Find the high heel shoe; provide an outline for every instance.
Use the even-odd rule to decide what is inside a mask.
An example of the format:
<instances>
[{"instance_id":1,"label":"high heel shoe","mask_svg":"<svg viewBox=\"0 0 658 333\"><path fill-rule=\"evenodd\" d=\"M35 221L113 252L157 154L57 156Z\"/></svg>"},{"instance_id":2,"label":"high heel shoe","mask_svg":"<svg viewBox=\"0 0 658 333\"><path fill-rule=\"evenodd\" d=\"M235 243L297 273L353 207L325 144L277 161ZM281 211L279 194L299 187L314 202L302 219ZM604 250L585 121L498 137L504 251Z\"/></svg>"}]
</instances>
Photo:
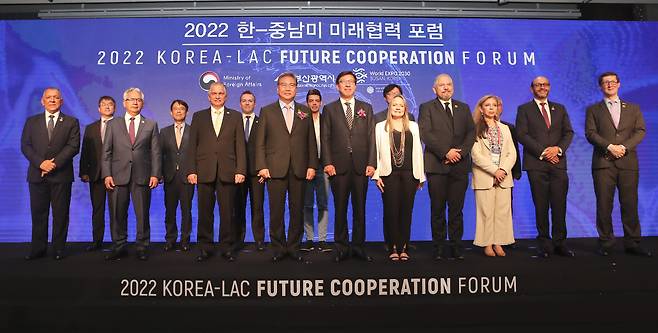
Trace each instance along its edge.
<instances>
[{"instance_id":1,"label":"high heel shoe","mask_svg":"<svg viewBox=\"0 0 658 333\"><path fill-rule=\"evenodd\" d=\"M400 260L400 256L398 254L395 246L394 245L391 249L391 251L388 258L392 261L396 261Z\"/></svg>"},{"instance_id":2,"label":"high heel shoe","mask_svg":"<svg viewBox=\"0 0 658 333\"><path fill-rule=\"evenodd\" d=\"M506 255L506 254L503 249L500 245L494 245L493 248L494 251L497 256L505 257Z\"/></svg>"},{"instance_id":3,"label":"high heel shoe","mask_svg":"<svg viewBox=\"0 0 658 333\"><path fill-rule=\"evenodd\" d=\"M486 256L491 257L495 257L496 255L496 254L492 248L492 247L493 246L489 245L485 247L484 252Z\"/></svg>"},{"instance_id":4,"label":"high heel shoe","mask_svg":"<svg viewBox=\"0 0 658 333\"><path fill-rule=\"evenodd\" d=\"M400 260L403 261L408 261L410 258L408 254L407 253L407 247L408 246L404 245L402 250L400 254L399 255Z\"/></svg>"}]
</instances>

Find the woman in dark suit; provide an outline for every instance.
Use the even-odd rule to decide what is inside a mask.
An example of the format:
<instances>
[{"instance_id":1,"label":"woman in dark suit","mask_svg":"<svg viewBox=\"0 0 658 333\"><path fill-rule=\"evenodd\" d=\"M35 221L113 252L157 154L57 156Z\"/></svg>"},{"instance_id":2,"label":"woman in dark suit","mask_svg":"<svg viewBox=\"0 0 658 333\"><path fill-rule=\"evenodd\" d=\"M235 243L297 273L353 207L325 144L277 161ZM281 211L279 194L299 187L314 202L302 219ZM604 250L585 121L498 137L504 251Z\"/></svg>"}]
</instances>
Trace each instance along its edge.
<instances>
[{"instance_id":1,"label":"woman in dark suit","mask_svg":"<svg viewBox=\"0 0 658 333\"><path fill-rule=\"evenodd\" d=\"M423 157L419 131L417 123L409 120L407 103L403 96L399 95L394 97L389 105L387 119L377 124L375 128L375 135L377 158L377 167L372 178L376 183L383 195L384 211L384 224L388 231L389 239L389 259L393 261L405 261L409 259L408 248L413 206L416 190L421 188L425 180Z\"/></svg>"}]
</instances>

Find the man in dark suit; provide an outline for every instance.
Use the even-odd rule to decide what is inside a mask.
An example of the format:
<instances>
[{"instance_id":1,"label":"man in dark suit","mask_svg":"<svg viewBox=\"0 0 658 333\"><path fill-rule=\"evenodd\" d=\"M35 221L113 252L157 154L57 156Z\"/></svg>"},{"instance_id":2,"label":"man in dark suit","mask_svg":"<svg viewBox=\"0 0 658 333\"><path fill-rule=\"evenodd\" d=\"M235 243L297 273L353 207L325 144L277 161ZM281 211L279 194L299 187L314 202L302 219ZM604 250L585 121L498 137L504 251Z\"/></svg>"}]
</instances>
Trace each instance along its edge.
<instances>
[{"instance_id":1,"label":"man in dark suit","mask_svg":"<svg viewBox=\"0 0 658 333\"><path fill-rule=\"evenodd\" d=\"M586 113L586 123L585 134L588 141L593 145L592 166L592 172L597 205L596 214L596 224L599 235L599 254L606 256L610 253L615 240L612 224L613 201L616 187L618 191L624 235L624 246L627 254L649 257L653 254L640 246L641 230L638 212L638 196L639 166L637 154L637 146L643 139L646 133L645 121L638 105L620 100L618 94L620 83L618 75L613 72L607 72L600 75L598 82L604 96L603 100L588 107Z\"/></svg>"},{"instance_id":2,"label":"man in dark suit","mask_svg":"<svg viewBox=\"0 0 658 333\"><path fill-rule=\"evenodd\" d=\"M116 106L114 99L109 96L102 96L99 100L99 106L98 111L101 119L86 126L83 139L80 159L79 164L79 174L82 182L89 183L90 197L92 205L92 242L85 250L90 251L101 250L104 237L105 223L105 209L107 193L101 173L103 139L107 128L107 124L113 117Z\"/></svg>"},{"instance_id":3,"label":"man in dark suit","mask_svg":"<svg viewBox=\"0 0 658 333\"><path fill-rule=\"evenodd\" d=\"M245 135L245 139L247 154L247 173L244 183L238 185L238 194L235 201L235 238L236 247L243 247L246 234L246 214L247 196L249 196L251 211L251 228L255 243L255 247L257 251L264 251L265 247L264 242L264 211L263 207L264 197L264 183L259 182L258 169L255 168L255 158L256 134L259 124L259 117L254 114L256 96L252 92L247 90L240 95L240 105L242 112L242 121Z\"/></svg>"},{"instance_id":4,"label":"man in dark suit","mask_svg":"<svg viewBox=\"0 0 658 333\"><path fill-rule=\"evenodd\" d=\"M388 84L383 90L383 96L387 104L387 108L379 112L374 115L374 120L375 124L382 121L386 120L388 115L388 105L394 97L399 95L403 95L402 89L399 85L395 84ZM408 113L409 121L415 121L414 114ZM385 239L386 237L386 230L385 232Z\"/></svg>"},{"instance_id":5,"label":"man in dark suit","mask_svg":"<svg viewBox=\"0 0 658 333\"><path fill-rule=\"evenodd\" d=\"M433 256L436 261L443 258L443 247L447 234L453 258L464 260L462 243L463 229L463 209L465 194L468 184L468 174L471 169L470 151L475 141L474 125L469 106L463 102L453 99L454 88L452 78L447 74L440 74L436 78L433 86L433 90L437 98L422 104L419 111L419 126L421 138L425 145L424 160L428 183L428 188L431 201L431 221L432 237L435 249ZM446 233L446 203L448 208L447 231Z\"/></svg>"},{"instance_id":6,"label":"man in dark suit","mask_svg":"<svg viewBox=\"0 0 658 333\"><path fill-rule=\"evenodd\" d=\"M166 230L164 251L173 251L178 235L178 231L176 222L177 208L180 201L181 208L181 233L180 238L181 250L190 251L190 238L192 227L192 219L191 208L195 185L189 184L182 168L182 160L189 143L189 126L185 121L188 110L188 105L185 101L176 99L170 104L171 115L174 123L160 131L160 139L162 155L162 164L165 200L165 226Z\"/></svg>"},{"instance_id":7,"label":"man in dark suit","mask_svg":"<svg viewBox=\"0 0 658 333\"><path fill-rule=\"evenodd\" d=\"M149 218L150 212L151 190L157 187L161 172L161 153L159 139L158 125L154 120L146 119L141 113L144 103L144 95L139 88L128 88L123 95L123 105L126 111L124 117L115 118L108 123L103 144L102 175L106 187L110 192L110 208L113 212L110 225L113 243L112 251L104 259L109 260L115 260L125 255L127 242L128 209L131 198L136 218L136 239L137 259L142 260L148 260L147 248L150 244L150 223Z\"/></svg>"},{"instance_id":8,"label":"man in dark suit","mask_svg":"<svg viewBox=\"0 0 658 333\"><path fill-rule=\"evenodd\" d=\"M569 182L567 172L567 150L573 138L573 132L567 111L563 105L547 100L550 89L550 82L546 77L538 76L531 82L530 89L534 96L533 100L518 107L516 121L516 129L519 141L524 147L523 168L528 175L535 210L539 256L546 258L554 252L560 256L572 257L576 254L569 249L566 243L567 232L566 221L567 192ZM549 228L549 209L551 210L552 232Z\"/></svg>"},{"instance_id":9,"label":"man in dark suit","mask_svg":"<svg viewBox=\"0 0 658 333\"><path fill-rule=\"evenodd\" d=\"M27 119L22 132L21 141L21 151L29 162L27 173L27 179L29 186L32 227L31 251L24 259L29 260L37 259L46 255L48 243L48 226L49 210L52 206L53 219L52 236L53 256L55 260L63 259L69 221L69 212L71 196L71 186L74 179L72 161L74 156L79 153L80 141L79 123L76 118L63 114L60 110L63 103L60 90L52 87L45 89L41 99L41 103L45 109L45 113L40 113Z\"/></svg>"},{"instance_id":10,"label":"man in dark suit","mask_svg":"<svg viewBox=\"0 0 658 333\"><path fill-rule=\"evenodd\" d=\"M504 124L510 129L511 134L516 153L517 159L512 169L512 175L514 179L518 180L522 177L521 162L518 143L516 128L514 124L501 120L500 121ZM497 97L498 107L498 116L500 120L503 110L503 102L501 97Z\"/></svg>"},{"instance_id":11,"label":"man in dark suit","mask_svg":"<svg viewBox=\"0 0 658 333\"><path fill-rule=\"evenodd\" d=\"M310 110L304 105L298 103L294 100L297 92L297 79L293 73L287 72L280 75L277 79L277 90L279 99L275 102L262 108L260 112L260 117L256 137L255 169L259 170L259 175L267 184L270 212L270 233L271 245L274 253L272 259L276 262L282 260L287 254L294 260L299 261L303 260L299 250L303 229L303 214L305 187L306 182L314 178L318 164L316 140ZM288 193L289 218L288 235L287 240L285 235L284 214L286 193Z\"/></svg>"},{"instance_id":12,"label":"man in dark suit","mask_svg":"<svg viewBox=\"0 0 658 333\"><path fill-rule=\"evenodd\" d=\"M321 144L322 150L321 154L325 172L330 178L330 182L334 199L335 214L334 237L336 248L335 262L339 262L347 258L350 248L349 243L347 216L348 201L351 195L353 216L351 252L354 257L367 261L372 261L371 257L367 255L364 248L365 238L365 206L368 184L368 178L374 174L376 163L376 152L374 130L375 124L371 105L355 98L356 88L356 75L350 71L345 71L338 74L336 81L336 86L341 98L324 106L322 113Z\"/></svg>"},{"instance_id":13,"label":"man in dark suit","mask_svg":"<svg viewBox=\"0 0 658 333\"><path fill-rule=\"evenodd\" d=\"M205 261L212 255L213 241L214 208L216 201L219 205L220 217L219 234L220 250L225 259L229 261L235 261L234 251L233 214L237 184L244 182L247 171L246 152L243 127L240 112L224 107L227 96L226 88L223 83L215 82L209 86L208 97L211 107L194 113L191 125L189 146L185 156L184 169L190 184L197 184L198 210L198 227L197 237L200 248L200 254L196 257L197 261Z\"/></svg>"}]
</instances>

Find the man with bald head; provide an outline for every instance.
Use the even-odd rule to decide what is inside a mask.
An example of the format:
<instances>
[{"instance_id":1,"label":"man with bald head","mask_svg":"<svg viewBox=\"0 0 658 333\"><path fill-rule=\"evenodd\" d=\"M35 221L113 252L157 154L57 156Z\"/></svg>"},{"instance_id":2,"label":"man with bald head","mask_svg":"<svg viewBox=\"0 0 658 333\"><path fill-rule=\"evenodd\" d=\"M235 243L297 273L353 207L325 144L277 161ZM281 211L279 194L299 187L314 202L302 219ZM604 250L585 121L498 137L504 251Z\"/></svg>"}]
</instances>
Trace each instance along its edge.
<instances>
[{"instance_id":1,"label":"man with bald head","mask_svg":"<svg viewBox=\"0 0 658 333\"><path fill-rule=\"evenodd\" d=\"M53 259L58 260L64 258L64 250L69 222L69 213L72 183L74 179L72 161L74 156L78 154L80 145L79 121L75 118L64 114L60 111L63 101L60 90L56 88L51 87L44 90L41 100L44 111L27 119L22 132L21 143L21 151L29 162L27 173L27 180L29 184L30 204L32 220L32 234L31 251L24 259L29 260L40 258L46 255L48 239L48 225L49 211L52 206L53 222L52 233Z\"/></svg>"},{"instance_id":2,"label":"man with bald head","mask_svg":"<svg viewBox=\"0 0 658 333\"><path fill-rule=\"evenodd\" d=\"M433 86L433 90L437 98L422 104L419 110L419 126L421 138L425 145L424 160L428 183L428 188L431 201L431 218L432 238L435 249L433 256L435 260L440 260L444 257L443 248L447 236L451 250L451 256L456 259L464 260L462 243L463 229L463 209L465 194L468 184L468 174L471 169L470 151L475 141L474 125L469 106L463 102L453 99L454 87L452 78L447 74L440 74L436 78ZM446 205L448 210L447 229L446 231Z\"/></svg>"},{"instance_id":3,"label":"man with bald head","mask_svg":"<svg viewBox=\"0 0 658 333\"><path fill-rule=\"evenodd\" d=\"M553 252L561 256L572 257L576 254L567 247L566 240L567 235L566 220L566 201L569 181L567 173L567 150L573 138L573 131L566 108L561 104L548 100L550 89L550 82L546 77L538 76L531 82L530 89L533 95L533 100L518 107L516 121L516 128L518 140L524 147L523 168L528 174L535 210L539 256L547 259ZM551 212L552 228L549 229L549 208Z\"/></svg>"}]
</instances>

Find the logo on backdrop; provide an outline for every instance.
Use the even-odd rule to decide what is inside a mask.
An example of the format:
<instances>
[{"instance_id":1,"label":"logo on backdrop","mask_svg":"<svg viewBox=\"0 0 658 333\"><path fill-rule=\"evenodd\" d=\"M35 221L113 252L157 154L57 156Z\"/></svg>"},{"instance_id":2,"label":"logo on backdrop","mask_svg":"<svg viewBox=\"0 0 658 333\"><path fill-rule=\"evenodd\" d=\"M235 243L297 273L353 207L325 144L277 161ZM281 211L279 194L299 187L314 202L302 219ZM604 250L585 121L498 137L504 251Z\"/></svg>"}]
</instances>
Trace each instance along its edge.
<instances>
[{"instance_id":1,"label":"logo on backdrop","mask_svg":"<svg viewBox=\"0 0 658 333\"><path fill-rule=\"evenodd\" d=\"M357 83L357 84L361 84L366 82L366 80L368 77L368 75L365 69L363 68L355 68L352 70L355 75L356 75Z\"/></svg>"},{"instance_id":2,"label":"logo on backdrop","mask_svg":"<svg viewBox=\"0 0 658 333\"><path fill-rule=\"evenodd\" d=\"M207 71L203 73L202 73L199 79L199 84L200 88L207 92L208 90L209 92L210 85L215 82L220 82L220 79L218 74L212 71Z\"/></svg>"}]
</instances>

